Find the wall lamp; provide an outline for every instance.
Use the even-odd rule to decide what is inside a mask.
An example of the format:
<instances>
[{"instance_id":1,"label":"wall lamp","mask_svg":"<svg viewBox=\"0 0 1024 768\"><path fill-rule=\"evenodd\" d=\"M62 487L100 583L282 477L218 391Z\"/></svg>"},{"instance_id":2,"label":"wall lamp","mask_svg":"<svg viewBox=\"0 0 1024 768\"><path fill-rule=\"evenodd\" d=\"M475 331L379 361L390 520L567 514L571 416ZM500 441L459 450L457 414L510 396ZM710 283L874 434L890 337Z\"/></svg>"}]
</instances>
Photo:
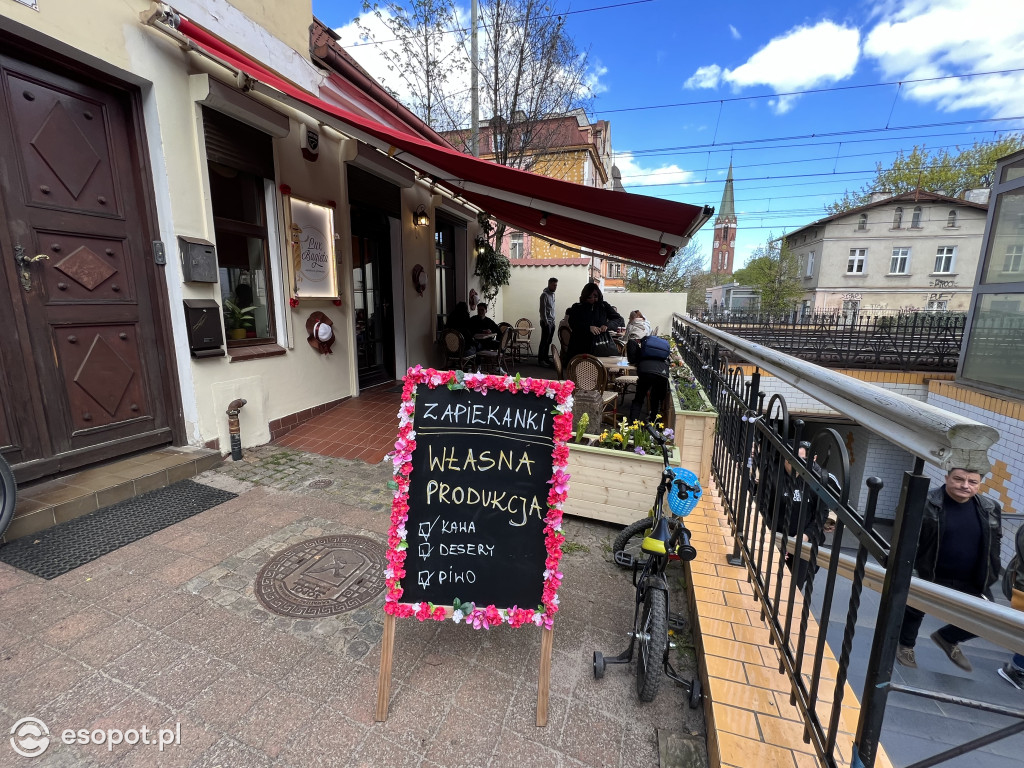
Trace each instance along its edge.
<instances>
[{"instance_id":1,"label":"wall lamp","mask_svg":"<svg viewBox=\"0 0 1024 768\"><path fill-rule=\"evenodd\" d=\"M487 250L487 242L482 239L477 239L475 245L474 252L477 257L482 256L486 254Z\"/></svg>"},{"instance_id":2,"label":"wall lamp","mask_svg":"<svg viewBox=\"0 0 1024 768\"><path fill-rule=\"evenodd\" d=\"M542 214L539 222L540 226L546 226L547 222L548 215L546 212L542 212Z\"/></svg>"},{"instance_id":3,"label":"wall lamp","mask_svg":"<svg viewBox=\"0 0 1024 768\"><path fill-rule=\"evenodd\" d=\"M425 205L420 205L413 215L413 224L418 227L427 227L430 223L430 219L425 209Z\"/></svg>"}]
</instances>

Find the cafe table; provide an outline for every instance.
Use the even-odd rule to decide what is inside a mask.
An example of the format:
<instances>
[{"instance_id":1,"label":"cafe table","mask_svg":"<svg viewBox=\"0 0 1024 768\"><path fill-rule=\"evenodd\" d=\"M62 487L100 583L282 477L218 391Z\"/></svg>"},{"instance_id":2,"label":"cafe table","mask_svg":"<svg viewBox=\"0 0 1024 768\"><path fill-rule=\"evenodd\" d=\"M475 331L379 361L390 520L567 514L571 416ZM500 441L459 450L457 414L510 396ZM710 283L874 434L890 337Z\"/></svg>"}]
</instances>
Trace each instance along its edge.
<instances>
[{"instance_id":1,"label":"cafe table","mask_svg":"<svg viewBox=\"0 0 1024 768\"><path fill-rule=\"evenodd\" d=\"M626 358L622 356L604 356L596 358L605 369L611 379L620 375L635 375L636 371L635 367L629 364Z\"/></svg>"}]
</instances>

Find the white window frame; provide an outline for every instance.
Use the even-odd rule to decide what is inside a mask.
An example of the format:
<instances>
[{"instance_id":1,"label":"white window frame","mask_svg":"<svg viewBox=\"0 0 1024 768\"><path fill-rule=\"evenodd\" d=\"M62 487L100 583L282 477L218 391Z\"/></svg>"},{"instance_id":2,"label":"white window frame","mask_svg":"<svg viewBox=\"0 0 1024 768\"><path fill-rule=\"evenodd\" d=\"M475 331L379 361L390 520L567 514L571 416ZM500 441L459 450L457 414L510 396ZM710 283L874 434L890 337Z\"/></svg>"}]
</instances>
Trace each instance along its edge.
<instances>
[{"instance_id":1,"label":"white window frame","mask_svg":"<svg viewBox=\"0 0 1024 768\"><path fill-rule=\"evenodd\" d=\"M805 268L805 277L809 278L813 276L813 272L815 255L815 251L809 251L807 255L806 263Z\"/></svg>"},{"instance_id":2,"label":"white window frame","mask_svg":"<svg viewBox=\"0 0 1024 768\"><path fill-rule=\"evenodd\" d=\"M928 300L925 308L929 311L947 311L948 307L948 300Z\"/></svg>"},{"instance_id":3,"label":"white window frame","mask_svg":"<svg viewBox=\"0 0 1024 768\"><path fill-rule=\"evenodd\" d=\"M946 226L948 228L958 228L958 213L954 208L948 212Z\"/></svg>"},{"instance_id":4,"label":"white window frame","mask_svg":"<svg viewBox=\"0 0 1024 768\"><path fill-rule=\"evenodd\" d=\"M525 257L524 234L520 232L514 232L509 234L509 255L510 259L521 259Z\"/></svg>"},{"instance_id":5,"label":"white window frame","mask_svg":"<svg viewBox=\"0 0 1024 768\"><path fill-rule=\"evenodd\" d=\"M1024 265L1024 245L1018 243L1008 245L1004 258L1003 273L1012 273L1021 272Z\"/></svg>"},{"instance_id":6,"label":"white window frame","mask_svg":"<svg viewBox=\"0 0 1024 768\"><path fill-rule=\"evenodd\" d=\"M849 250L849 254L846 275L860 275L865 274L866 270L867 248L855 248Z\"/></svg>"},{"instance_id":7,"label":"white window frame","mask_svg":"<svg viewBox=\"0 0 1024 768\"><path fill-rule=\"evenodd\" d=\"M866 213L859 214L859 217L857 227L857 231L867 231L868 217Z\"/></svg>"},{"instance_id":8,"label":"white window frame","mask_svg":"<svg viewBox=\"0 0 1024 768\"><path fill-rule=\"evenodd\" d=\"M902 229L903 211L903 207L895 207L892 228L895 229Z\"/></svg>"},{"instance_id":9,"label":"white window frame","mask_svg":"<svg viewBox=\"0 0 1024 768\"><path fill-rule=\"evenodd\" d=\"M906 247L893 247L889 271L889 275L908 275L910 263L911 249Z\"/></svg>"},{"instance_id":10,"label":"white window frame","mask_svg":"<svg viewBox=\"0 0 1024 768\"><path fill-rule=\"evenodd\" d=\"M937 248L933 273L938 274L949 274L954 272L957 252L957 246L952 246L944 245ZM941 268L945 265L945 269Z\"/></svg>"},{"instance_id":11,"label":"white window frame","mask_svg":"<svg viewBox=\"0 0 1024 768\"><path fill-rule=\"evenodd\" d=\"M918 229L922 228L923 210L921 206L917 206L913 209L911 227L913 229Z\"/></svg>"}]
</instances>

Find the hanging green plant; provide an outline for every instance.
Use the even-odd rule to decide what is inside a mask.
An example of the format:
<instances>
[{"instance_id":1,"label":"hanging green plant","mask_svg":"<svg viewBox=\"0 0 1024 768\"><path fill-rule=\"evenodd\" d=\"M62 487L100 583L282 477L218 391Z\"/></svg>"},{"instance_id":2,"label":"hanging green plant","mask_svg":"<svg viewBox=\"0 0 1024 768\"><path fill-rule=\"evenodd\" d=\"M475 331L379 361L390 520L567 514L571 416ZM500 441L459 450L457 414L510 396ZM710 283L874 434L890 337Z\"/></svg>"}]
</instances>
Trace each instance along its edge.
<instances>
[{"instance_id":1,"label":"hanging green plant","mask_svg":"<svg viewBox=\"0 0 1024 768\"><path fill-rule=\"evenodd\" d=\"M509 284L511 277L511 267L509 259L494 248L492 243L493 225L489 217L482 213L477 216L481 231L476 240L476 267L473 274L481 278L481 291L484 302L491 303L498 293L501 287Z\"/></svg>"}]
</instances>

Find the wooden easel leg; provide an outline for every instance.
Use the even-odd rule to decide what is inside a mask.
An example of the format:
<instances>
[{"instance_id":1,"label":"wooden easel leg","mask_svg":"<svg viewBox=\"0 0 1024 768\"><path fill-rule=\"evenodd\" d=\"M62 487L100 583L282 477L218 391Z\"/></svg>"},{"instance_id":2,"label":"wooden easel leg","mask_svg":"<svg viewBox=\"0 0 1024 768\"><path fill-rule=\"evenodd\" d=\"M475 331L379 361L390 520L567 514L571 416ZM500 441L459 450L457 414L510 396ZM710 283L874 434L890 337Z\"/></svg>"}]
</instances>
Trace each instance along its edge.
<instances>
[{"instance_id":1,"label":"wooden easel leg","mask_svg":"<svg viewBox=\"0 0 1024 768\"><path fill-rule=\"evenodd\" d=\"M384 629L382 640L375 721L380 722L386 721L388 712L395 629L395 617L389 614L385 616Z\"/></svg>"},{"instance_id":2,"label":"wooden easel leg","mask_svg":"<svg viewBox=\"0 0 1024 768\"><path fill-rule=\"evenodd\" d=\"M547 726L549 695L551 662L553 635L553 629L542 629L541 655L539 673L537 707L537 717L536 724L538 728Z\"/></svg>"}]
</instances>

